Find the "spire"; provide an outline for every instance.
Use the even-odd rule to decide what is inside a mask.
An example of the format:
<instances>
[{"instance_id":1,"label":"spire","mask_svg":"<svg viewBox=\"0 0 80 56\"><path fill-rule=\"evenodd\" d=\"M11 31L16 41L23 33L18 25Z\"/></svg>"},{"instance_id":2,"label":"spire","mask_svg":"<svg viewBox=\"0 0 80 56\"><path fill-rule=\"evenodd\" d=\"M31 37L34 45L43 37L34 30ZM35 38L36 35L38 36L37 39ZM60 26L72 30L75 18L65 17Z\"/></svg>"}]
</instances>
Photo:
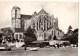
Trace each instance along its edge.
<instances>
[{"instance_id":1,"label":"spire","mask_svg":"<svg viewBox=\"0 0 80 56\"><path fill-rule=\"evenodd\" d=\"M42 6L41 6L43 10L44 8L43 4Z\"/></svg>"}]
</instances>

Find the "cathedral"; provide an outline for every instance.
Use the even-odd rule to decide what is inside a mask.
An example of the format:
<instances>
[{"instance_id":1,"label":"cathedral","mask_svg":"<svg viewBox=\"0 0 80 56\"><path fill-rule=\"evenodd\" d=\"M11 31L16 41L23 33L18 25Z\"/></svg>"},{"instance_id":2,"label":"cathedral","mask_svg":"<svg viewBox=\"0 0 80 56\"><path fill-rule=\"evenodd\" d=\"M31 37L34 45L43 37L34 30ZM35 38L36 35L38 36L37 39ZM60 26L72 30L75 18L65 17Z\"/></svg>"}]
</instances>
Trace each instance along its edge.
<instances>
[{"instance_id":1,"label":"cathedral","mask_svg":"<svg viewBox=\"0 0 80 56\"><path fill-rule=\"evenodd\" d=\"M54 35L57 39L61 39L63 37L64 33L63 31L58 28L58 18L56 18L52 15L51 15L48 13L42 8L38 13L36 12L35 11L32 15L28 15L20 14L21 9L19 7L15 6L14 6L11 11L11 15L12 19L11 22L12 20L12 26L14 34L14 38L19 40L22 39L23 39L24 35L23 33L30 27L36 31L34 32L36 36L37 40L50 40L48 39L53 40L54 40ZM50 37L51 35L51 39Z\"/></svg>"}]
</instances>

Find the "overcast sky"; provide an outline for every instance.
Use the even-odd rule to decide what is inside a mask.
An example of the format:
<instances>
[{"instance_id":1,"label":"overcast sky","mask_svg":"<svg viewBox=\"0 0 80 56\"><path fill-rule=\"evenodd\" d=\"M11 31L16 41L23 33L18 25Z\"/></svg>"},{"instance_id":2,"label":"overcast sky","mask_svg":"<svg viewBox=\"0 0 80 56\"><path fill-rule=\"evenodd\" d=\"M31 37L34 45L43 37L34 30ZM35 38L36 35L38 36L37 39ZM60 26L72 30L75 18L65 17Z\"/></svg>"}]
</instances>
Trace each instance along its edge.
<instances>
[{"instance_id":1,"label":"overcast sky","mask_svg":"<svg viewBox=\"0 0 80 56\"><path fill-rule=\"evenodd\" d=\"M19 6L21 9L21 14L29 14L29 15L33 14L34 11L39 12L42 8L46 9L44 10L51 15L54 15L54 17L57 17L59 22L58 23L59 28L65 32L67 31L69 25L71 25L73 29L78 28L78 3L76 2L38 2L40 1L36 2L29 2L25 1L19 2L20 1L16 2L8 2L10 1L4 2L5 1L1 2L0 3L0 28L5 27L9 27L10 26L11 28L11 10L13 6Z\"/></svg>"}]
</instances>

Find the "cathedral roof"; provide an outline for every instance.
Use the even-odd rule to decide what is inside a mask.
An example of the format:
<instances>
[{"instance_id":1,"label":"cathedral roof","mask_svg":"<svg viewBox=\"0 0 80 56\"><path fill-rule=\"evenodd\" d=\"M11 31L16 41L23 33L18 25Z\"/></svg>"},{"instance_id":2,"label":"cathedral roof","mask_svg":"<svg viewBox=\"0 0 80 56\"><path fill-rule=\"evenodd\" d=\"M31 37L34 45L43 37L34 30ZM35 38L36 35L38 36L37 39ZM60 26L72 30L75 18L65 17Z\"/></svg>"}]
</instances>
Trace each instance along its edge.
<instances>
[{"instance_id":1,"label":"cathedral roof","mask_svg":"<svg viewBox=\"0 0 80 56\"><path fill-rule=\"evenodd\" d=\"M42 8L41 11L40 10L38 14L49 14Z\"/></svg>"},{"instance_id":2,"label":"cathedral roof","mask_svg":"<svg viewBox=\"0 0 80 56\"><path fill-rule=\"evenodd\" d=\"M21 14L21 18L27 20L27 19L31 19L32 15L25 15Z\"/></svg>"}]
</instances>

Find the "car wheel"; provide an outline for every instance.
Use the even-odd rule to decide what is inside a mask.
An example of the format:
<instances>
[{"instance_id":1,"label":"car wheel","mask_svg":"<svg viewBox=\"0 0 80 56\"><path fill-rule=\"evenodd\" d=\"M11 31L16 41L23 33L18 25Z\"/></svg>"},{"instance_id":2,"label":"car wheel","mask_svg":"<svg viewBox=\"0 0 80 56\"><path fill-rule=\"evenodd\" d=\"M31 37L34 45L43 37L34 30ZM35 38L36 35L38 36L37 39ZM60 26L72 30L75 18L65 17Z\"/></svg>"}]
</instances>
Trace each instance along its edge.
<instances>
[{"instance_id":1,"label":"car wheel","mask_svg":"<svg viewBox=\"0 0 80 56\"><path fill-rule=\"evenodd\" d=\"M10 49L7 50L10 51L11 51L11 47Z\"/></svg>"}]
</instances>

